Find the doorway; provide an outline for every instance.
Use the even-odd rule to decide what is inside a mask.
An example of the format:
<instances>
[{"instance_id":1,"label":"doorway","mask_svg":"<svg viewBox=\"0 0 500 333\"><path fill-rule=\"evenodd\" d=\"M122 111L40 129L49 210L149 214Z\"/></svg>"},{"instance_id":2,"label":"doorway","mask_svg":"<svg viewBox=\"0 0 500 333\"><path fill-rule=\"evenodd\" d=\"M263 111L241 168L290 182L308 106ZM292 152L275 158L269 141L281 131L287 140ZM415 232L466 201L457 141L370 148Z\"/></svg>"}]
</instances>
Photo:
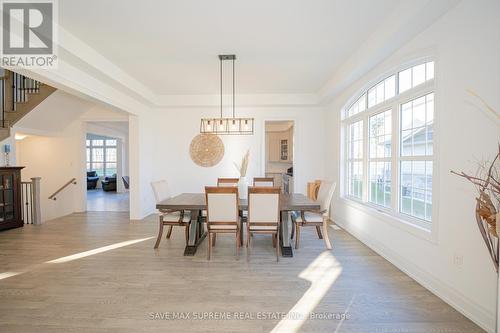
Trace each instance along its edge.
<instances>
[{"instance_id":1,"label":"doorway","mask_svg":"<svg viewBox=\"0 0 500 333\"><path fill-rule=\"evenodd\" d=\"M294 193L294 120L273 120L271 121L265 121L265 175L274 179L275 186L280 187L283 193Z\"/></svg>"},{"instance_id":2,"label":"doorway","mask_svg":"<svg viewBox=\"0 0 500 333\"><path fill-rule=\"evenodd\" d=\"M130 206L129 202L128 149L128 122L87 122L86 141L86 164L87 186L86 200L87 211L119 211L123 212L128 211Z\"/></svg>"}]
</instances>

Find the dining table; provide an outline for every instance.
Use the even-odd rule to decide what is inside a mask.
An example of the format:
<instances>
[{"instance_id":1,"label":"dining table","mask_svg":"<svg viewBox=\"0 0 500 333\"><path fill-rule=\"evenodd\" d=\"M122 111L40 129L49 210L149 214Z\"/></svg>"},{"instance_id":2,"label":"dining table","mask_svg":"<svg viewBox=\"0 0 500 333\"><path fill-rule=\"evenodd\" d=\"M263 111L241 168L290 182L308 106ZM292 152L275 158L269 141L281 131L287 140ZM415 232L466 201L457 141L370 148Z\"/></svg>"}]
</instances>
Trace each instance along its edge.
<instances>
[{"instance_id":1,"label":"dining table","mask_svg":"<svg viewBox=\"0 0 500 333\"><path fill-rule=\"evenodd\" d=\"M160 210L182 210L191 212L191 223L189 227L189 238L184 253L185 256L194 256L198 247L207 235L204 225L205 221L201 212L207 209L205 193L182 193L157 203L156 208ZM320 211L320 203L311 199L304 195L299 193L293 193L291 194L280 194L280 201L281 218L280 229L280 242L281 252L283 257L293 257L293 252L291 242L291 231L293 226L291 224L291 214L297 214L303 211ZM239 211L245 211L248 209L248 200L239 198Z\"/></svg>"}]
</instances>

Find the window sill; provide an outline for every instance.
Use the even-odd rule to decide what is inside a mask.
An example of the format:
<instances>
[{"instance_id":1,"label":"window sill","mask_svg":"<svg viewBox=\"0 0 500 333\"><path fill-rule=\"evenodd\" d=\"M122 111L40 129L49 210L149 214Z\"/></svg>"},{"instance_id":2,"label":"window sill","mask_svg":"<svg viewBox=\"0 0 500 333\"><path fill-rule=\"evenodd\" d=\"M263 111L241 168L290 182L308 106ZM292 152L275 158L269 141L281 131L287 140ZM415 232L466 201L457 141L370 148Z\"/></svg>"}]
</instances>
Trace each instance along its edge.
<instances>
[{"instance_id":1,"label":"window sill","mask_svg":"<svg viewBox=\"0 0 500 333\"><path fill-rule=\"evenodd\" d=\"M429 223L429 227L427 228L418 224L423 222L418 221L418 222L410 217L407 218L403 216L397 215L384 209L384 208L362 202L353 198L347 197L340 197L339 200L342 203L364 212L375 217L379 220L382 221L411 234L434 244L438 244L437 233L433 224Z\"/></svg>"}]
</instances>

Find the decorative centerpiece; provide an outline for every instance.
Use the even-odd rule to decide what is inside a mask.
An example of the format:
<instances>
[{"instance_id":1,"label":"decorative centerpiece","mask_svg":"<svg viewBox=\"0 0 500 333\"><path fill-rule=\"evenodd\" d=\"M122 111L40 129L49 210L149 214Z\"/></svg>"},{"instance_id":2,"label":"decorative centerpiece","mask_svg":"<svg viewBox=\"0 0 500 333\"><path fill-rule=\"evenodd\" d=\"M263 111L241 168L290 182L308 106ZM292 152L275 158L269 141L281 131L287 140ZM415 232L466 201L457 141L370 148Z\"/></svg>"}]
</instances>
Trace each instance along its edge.
<instances>
[{"instance_id":1,"label":"decorative centerpiece","mask_svg":"<svg viewBox=\"0 0 500 333\"><path fill-rule=\"evenodd\" d=\"M239 171L240 177L238 184L238 188L239 196L242 199L247 199L248 195L248 182L246 178L247 171L249 159L249 150L247 150L246 154L243 156L241 164L239 165L235 162L234 161L235 168Z\"/></svg>"},{"instance_id":2,"label":"decorative centerpiece","mask_svg":"<svg viewBox=\"0 0 500 333\"><path fill-rule=\"evenodd\" d=\"M4 147L4 158L5 166L10 166L10 156L11 148L9 144L5 144Z\"/></svg>"}]
</instances>

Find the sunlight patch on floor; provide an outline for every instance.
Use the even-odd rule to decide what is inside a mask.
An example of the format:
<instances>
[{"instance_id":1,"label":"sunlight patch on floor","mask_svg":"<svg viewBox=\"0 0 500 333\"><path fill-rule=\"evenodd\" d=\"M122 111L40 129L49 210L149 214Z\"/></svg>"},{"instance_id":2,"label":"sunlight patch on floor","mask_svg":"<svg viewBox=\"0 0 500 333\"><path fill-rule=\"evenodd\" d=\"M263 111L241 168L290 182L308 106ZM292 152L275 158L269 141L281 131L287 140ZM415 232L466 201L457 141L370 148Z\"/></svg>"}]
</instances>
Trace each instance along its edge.
<instances>
[{"instance_id":1,"label":"sunlight patch on floor","mask_svg":"<svg viewBox=\"0 0 500 333\"><path fill-rule=\"evenodd\" d=\"M153 237L146 238L138 239L126 241L98 248L91 250L60 258L45 262L51 264L54 263L63 263L79 259L93 255L105 252L126 246L152 239Z\"/></svg>"},{"instance_id":2,"label":"sunlight patch on floor","mask_svg":"<svg viewBox=\"0 0 500 333\"><path fill-rule=\"evenodd\" d=\"M14 276L24 273L22 272L3 272L5 273L0 273L0 280L8 278Z\"/></svg>"},{"instance_id":3,"label":"sunlight patch on floor","mask_svg":"<svg viewBox=\"0 0 500 333\"><path fill-rule=\"evenodd\" d=\"M308 289L294 306L287 314L284 319L277 324L271 332L275 333L280 332L286 333L293 332L298 332L302 326L319 303L342 272L342 267L330 252L326 251L320 255L305 269L298 276L311 282L311 286Z\"/></svg>"}]
</instances>

